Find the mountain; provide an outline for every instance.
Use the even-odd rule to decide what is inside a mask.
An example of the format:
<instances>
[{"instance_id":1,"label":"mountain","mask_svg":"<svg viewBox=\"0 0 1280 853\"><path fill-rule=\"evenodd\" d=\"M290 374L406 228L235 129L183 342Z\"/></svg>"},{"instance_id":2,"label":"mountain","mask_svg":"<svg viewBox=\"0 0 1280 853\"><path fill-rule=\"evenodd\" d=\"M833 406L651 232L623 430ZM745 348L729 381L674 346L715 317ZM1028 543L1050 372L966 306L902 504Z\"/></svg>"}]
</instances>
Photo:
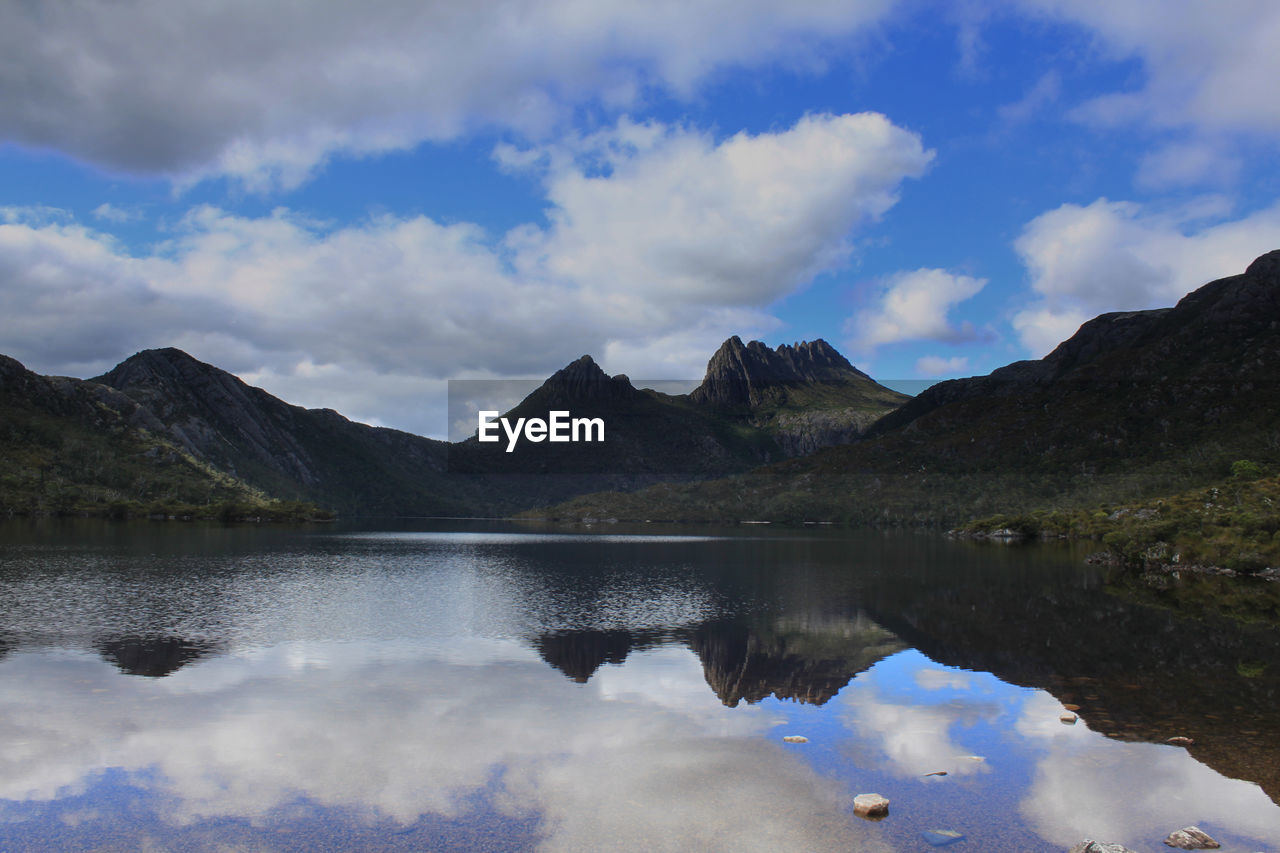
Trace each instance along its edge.
<instances>
[{"instance_id":1,"label":"mountain","mask_svg":"<svg viewBox=\"0 0 1280 853\"><path fill-rule=\"evenodd\" d=\"M823 339L770 349L758 340L744 345L737 335L728 339L710 359L703 382L689 395L692 402L767 432L785 456L805 455L826 446L849 443L882 415L904 404L910 397L880 385L850 363Z\"/></svg>"},{"instance_id":2,"label":"mountain","mask_svg":"<svg viewBox=\"0 0 1280 853\"><path fill-rule=\"evenodd\" d=\"M202 505L225 502L262 503L265 495L194 457L179 444L167 439L163 425L145 408L127 396L103 385L70 378L39 376L11 358L0 356L0 455L5 461L0 490L0 512L66 513L93 509L106 513L124 513L129 502Z\"/></svg>"},{"instance_id":3,"label":"mountain","mask_svg":"<svg viewBox=\"0 0 1280 853\"><path fill-rule=\"evenodd\" d=\"M178 349L168 348L143 351L91 381L115 390L152 415L170 439L194 457L275 497L309 500L344 513L362 515L412 514L431 515L470 514L487 499L474 484L447 476L447 443L399 431L356 423L329 409L307 409L286 403L220 369L199 361Z\"/></svg>"},{"instance_id":4,"label":"mountain","mask_svg":"<svg viewBox=\"0 0 1280 853\"><path fill-rule=\"evenodd\" d=\"M604 443L522 443L509 452L507 439L484 445L474 437L451 449L450 470L476 472L594 474L602 478L578 484L577 493L613 488L633 489L645 479L696 479L742 472L761 464L853 440L871 422L910 398L874 383L823 340L770 350L757 340L745 345L735 336L724 343L710 361L703 382L689 395L672 395L634 387L626 375L609 376L587 355L556 373L504 416L507 420L547 418L552 411L570 411L573 417L598 418L604 423Z\"/></svg>"},{"instance_id":5,"label":"mountain","mask_svg":"<svg viewBox=\"0 0 1280 853\"><path fill-rule=\"evenodd\" d=\"M1181 491L1226 477L1234 460L1250 460L1272 468L1280 461L1280 389L1273 377L1280 375L1280 250L1257 258L1244 273L1208 283L1170 308L1103 315L1086 323L1044 359L1015 363L986 376L939 383L875 422L858 442L769 466L739 478L651 490L631 495L595 496L555 508L551 515L631 518L823 520L952 524L979 515L1042 506L1081 506Z\"/></svg>"},{"instance_id":6,"label":"mountain","mask_svg":"<svg viewBox=\"0 0 1280 853\"><path fill-rule=\"evenodd\" d=\"M626 375L608 376L590 357L585 355L554 374L503 416L509 422L533 418L548 420L552 411L569 412L573 418L598 419L602 424L603 440L558 443L522 441L509 451L510 442L502 430L494 430L501 440L483 444L474 436L450 449L450 470L464 473L559 475L594 475L577 483L572 493L632 486L661 479L718 476L746 470L784 455L770 436L750 426L722 416L710 407L695 406L687 395L670 395L634 387Z\"/></svg>"},{"instance_id":7,"label":"mountain","mask_svg":"<svg viewBox=\"0 0 1280 853\"><path fill-rule=\"evenodd\" d=\"M658 482L725 476L823 444L849 440L854 409L863 420L900 402L900 396L874 384L822 341L737 359L735 368L716 355L696 398L635 388L626 376L609 377L586 355L557 372L504 416L509 420L547 418L552 411L569 411L576 417L600 419L606 440L590 443L522 442L517 452L508 454L506 440L485 444L474 438L453 445L395 430L354 423L333 410L295 407L175 348L141 351L92 381L40 377L8 359L0 368L5 380L5 417L15 458L32 452L36 461L15 473L1 496L14 511L89 511L108 500L167 500L206 505L212 499L308 501L352 515L445 515L505 514L601 490L632 490ZM142 453L180 465L194 481L179 488L133 472ZM112 461L112 483L84 483L69 475L84 469L82 446L94 446L94 453L133 461ZM737 404L709 392L736 376L752 389L756 399ZM745 347L735 337L720 350L758 353L764 346L755 341ZM52 495L45 494L51 464L59 469ZM32 408L45 413L39 429L30 428ZM26 444L47 433L44 449L36 453ZM127 433L133 445L114 446ZM784 416L794 429L780 427Z\"/></svg>"}]
</instances>

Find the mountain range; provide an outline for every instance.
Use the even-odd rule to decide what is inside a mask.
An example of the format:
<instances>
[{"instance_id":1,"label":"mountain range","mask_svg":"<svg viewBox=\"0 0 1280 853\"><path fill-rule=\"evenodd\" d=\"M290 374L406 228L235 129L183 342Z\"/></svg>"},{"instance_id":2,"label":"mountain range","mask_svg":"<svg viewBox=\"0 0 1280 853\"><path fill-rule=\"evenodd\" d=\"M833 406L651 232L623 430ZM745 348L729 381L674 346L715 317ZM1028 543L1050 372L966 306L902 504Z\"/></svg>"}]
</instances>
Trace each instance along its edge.
<instances>
[{"instance_id":1,"label":"mountain range","mask_svg":"<svg viewBox=\"0 0 1280 853\"><path fill-rule=\"evenodd\" d=\"M1244 459L1273 472L1280 455L1280 271L1280 250L1257 258L1245 272L1205 284L1170 308L1102 315L1090 321L1043 359L1013 363L986 376L940 382L872 423L859 441L758 468L742 476L696 484L664 485L631 494L596 495L571 501L550 513L559 518L603 517L693 520L819 520L948 524L975 516L1041 506L1082 506L1144 498L1212 483L1229 475L1233 463Z\"/></svg>"},{"instance_id":2,"label":"mountain range","mask_svg":"<svg viewBox=\"0 0 1280 853\"><path fill-rule=\"evenodd\" d=\"M506 514L605 489L632 489L657 482L721 476L824 446L856 439L876 418L908 398L873 382L823 341L770 349L733 338L711 359L706 378L692 394L671 395L634 387L626 376L609 377L586 355L554 374L504 417L545 419L552 410L572 409L574 416L600 417L608 426L607 440L599 444L526 444L516 453L472 439L451 443L351 421L334 411L293 406L175 348L139 352L103 375L87 380L38 376L10 358L0 363L0 443L11 462L0 495L0 507L10 512L169 512L171 503L196 506L232 500L250 507L272 499L313 504L360 516L420 515L445 516Z\"/></svg>"},{"instance_id":3,"label":"mountain range","mask_svg":"<svg viewBox=\"0 0 1280 853\"><path fill-rule=\"evenodd\" d=\"M982 377L940 382L912 399L878 384L822 340L773 348L731 337L712 355L701 384L689 394L664 394L607 374L587 355L562 368L506 414L507 418L543 418L556 409L603 420L609 432L602 444L525 442L517 453L473 437L451 443L353 422L333 410L295 407L175 348L145 350L91 380L38 376L10 358L0 358L0 446L8 463L0 487L0 509L15 512L138 512L175 503L302 501L357 516L509 514L533 510L552 517L702 520L803 520L944 523L1030 505L1079 505L1147 496L1210 483L1242 458L1267 468L1280 459L1280 399L1274 379L1280 369L1280 250L1257 258L1245 272L1204 285L1170 308L1100 315L1042 359L1011 364Z\"/></svg>"}]
</instances>

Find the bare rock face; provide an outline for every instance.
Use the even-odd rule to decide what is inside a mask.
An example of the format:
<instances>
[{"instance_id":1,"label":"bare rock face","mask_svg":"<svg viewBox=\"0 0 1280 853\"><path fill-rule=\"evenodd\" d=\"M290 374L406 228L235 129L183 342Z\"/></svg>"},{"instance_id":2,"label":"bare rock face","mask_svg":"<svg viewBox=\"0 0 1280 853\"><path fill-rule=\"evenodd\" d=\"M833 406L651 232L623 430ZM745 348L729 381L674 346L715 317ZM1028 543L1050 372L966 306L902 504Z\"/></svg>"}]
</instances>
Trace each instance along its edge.
<instances>
[{"instance_id":1,"label":"bare rock face","mask_svg":"<svg viewBox=\"0 0 1280 853\"><path fill-rule=\"evenodd\" d=\"M627 401L640 397L640 392L632 386L627 376L621 374L611 377L602 370L587 354L558 371L545 381L540 390L546 398L547 405L563 405L605 401Z\"/></svg>"},{"instance_id":2,"label":"bare rock face","mask_svg":"<svg viewBox=\"0 0 1280 853\"><path fill-rule=\"evenodd\" d=\"M772 350L759 340L744 344L739 337L733 336L724 342L709 362L703 383L690 394L693 402L732 406L739 405L758 406L768 402L778 388L786 384L844 382L857 379L871 381L867 375L853 367L839 352L822 339L791 345L783 344Z\"/></svg>"},{"instance_id":3,"label":"bare rock face","mask_svg":"<svg viewBox=\"0 0 1280 853\"><path fill-rule=\"evenodd\" d=\"M689 396L693 403L745 421L771 434L785 457L806 455L824 447L848 443L860 437L872 423L910 398L874 382L823 339L770 349L760 341L743 342L736 335L725 341L711 358L702 383Z\"/></svg>"},{"instance_id":4,"label":"bare rock face","mask_svg":"<svg viewBox=\"0 0 1280 853\"><path fill-rule=\"evenodd\" d=\"M1069 853L1134 853L1136 852L1118 843L1110 842L1100 842L1089 839L1085 839L1070 849Z\"/></svg>"},{"instance_id":5,"label":"bare rock face","mask_svg":"<svg viewBox=\"0 0 1280 853\"><path fill-rule=\"evenodd\" d=\"M1202 830L1195 826L1190 826L1172 833L1164 840L1164 844L1174 848L1187 850L1206 849L1217 849L1221 846L1218 842Z\"/></svg>"}]
</instances>

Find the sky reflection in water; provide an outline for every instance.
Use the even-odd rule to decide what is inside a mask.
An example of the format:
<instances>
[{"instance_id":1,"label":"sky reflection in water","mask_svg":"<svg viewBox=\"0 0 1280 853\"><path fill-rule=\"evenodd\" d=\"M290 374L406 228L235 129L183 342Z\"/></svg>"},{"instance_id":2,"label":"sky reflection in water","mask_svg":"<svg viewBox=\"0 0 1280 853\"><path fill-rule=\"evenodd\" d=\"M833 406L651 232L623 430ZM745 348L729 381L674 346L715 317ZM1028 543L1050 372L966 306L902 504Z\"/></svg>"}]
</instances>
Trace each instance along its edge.
<instances>
[{"instance_id":1,"label":"sky reflection in water","mask_svg":"<svg viewBox=\"0 0 1280 853\"><path fill-rule=\"evenodd\" d=\"M201 628L207 647L103 641L125 618L100 618L131 578L106 572L70 574L39 563L4 562L6 654L0 664L0 849L377 849L919 850L927 829L958 830L957 850L1064 849L1086 835L1150 850L1171 830L1196 822L1234 850L1266 850L1280 834L1280 810L1256 784L1225 778L1177 746L1119 741L1057 719L1063 707L1050 693L934 662L890 634L838 595L786 601L796 588L828 589L822 555L800 548L783 582L719 585L714 549L690 572L691 551L653 553L659 542L613 542L633 551L611 567L607 551L567 554L542 561L528 552L486 553L463 539L445 537L427 554L397 538L385 549L359 538L325 542L320 552L216 553L198 580L183 570L166 575L202 605L225 607L216 620L153 589L134 602L175 629ZM38 624L20 615L23 595L47 598L36 580L65 592L59 617ZM850 798L868 790L891 797L891 816L875 824L852 816ZM804 734L809 744L783 744L784 734ZM810 703L757 693L808 694ZM708 539L666 546L715 548Z\"/></svg>"}]
</instances>

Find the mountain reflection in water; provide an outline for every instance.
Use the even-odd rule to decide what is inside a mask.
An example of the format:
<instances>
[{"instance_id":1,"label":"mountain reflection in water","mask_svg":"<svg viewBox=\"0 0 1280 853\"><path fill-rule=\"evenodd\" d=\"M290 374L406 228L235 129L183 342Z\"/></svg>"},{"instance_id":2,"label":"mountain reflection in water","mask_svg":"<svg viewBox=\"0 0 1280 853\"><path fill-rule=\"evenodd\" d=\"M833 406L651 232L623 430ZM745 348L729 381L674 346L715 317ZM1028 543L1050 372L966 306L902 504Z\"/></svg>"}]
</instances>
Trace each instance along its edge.
<instances>
[{"instance_id":1,"label":"mountain reflection in water","mask_svg":"<svg viewBox=\"0 0 1280 853\"><path fill-rule=\"evenodd\" d=\"M54 535L23 527L0 549L0 849L528 849L611 849L915 850L928 828L958 830L972 849L1064 849L1087 835L1150 850L1172 829L1199 822L1230 849L1261 850L1280 834L1280 672L1280 631L1201 608L1192 619L1079 562L1079 555L1042 548L980 548L928 538L829 531L684 536L612 529L605 537L474 524L467 528L359 532L59 527ZM892 799L890 818L871 824L851 815L851 797L871 789ZM1081 705L1077 726L1060 724L1061 702ZM1195 739L1186 749L1164 744L1173 735ZM810 738L798 747L780 741L793 732Z\"/></svg>"}]
</instances>

